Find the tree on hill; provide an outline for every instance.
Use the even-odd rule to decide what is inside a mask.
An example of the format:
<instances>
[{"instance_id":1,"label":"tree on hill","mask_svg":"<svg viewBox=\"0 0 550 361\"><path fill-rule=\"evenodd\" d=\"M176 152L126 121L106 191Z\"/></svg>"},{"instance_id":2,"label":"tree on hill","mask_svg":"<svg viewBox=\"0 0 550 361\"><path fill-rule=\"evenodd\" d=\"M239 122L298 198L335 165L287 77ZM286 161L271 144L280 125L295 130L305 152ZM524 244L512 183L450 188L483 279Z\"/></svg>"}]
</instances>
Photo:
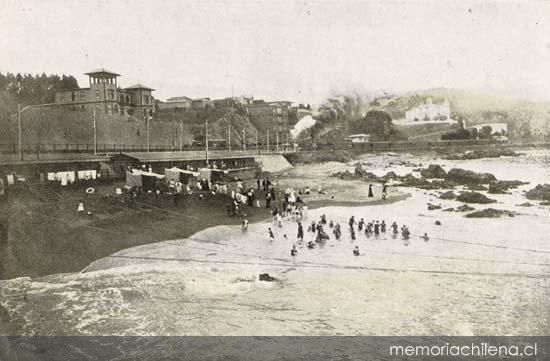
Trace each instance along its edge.
<instances>
[{"instance_id":1,"label":"tree on hill","mask_svg":"<svg viewBox=\"0 0 550 361\"><path fill-rule=\"evenodd\" d=\"M376 110L371 110L366 113L365 117L352 123L351 130L355 133L363 133L370 134L373 140L377 141L400 140L405 138L395 126L390 115L384 111Z\"/></svg>"},{"instance_id":2,"label":"tree on hill","mask_svg":"<svg viewBox=\"0 0 550 361\"><path fill-rule=\"evenodd\" d=\"M55 102L55 93L59 91L68 90L78 88L78 83L75 77L65 75L59 76L55 74L47 76L44 72L40 75L23 74L19 73L15 75L11 73L4 74L0 73L0 98L2 98L1 104L5 104L9 107L8 112L14 112L17 108L17 104L30 105L49 103Z\"/></svg>"},{"instance_id":3,"label":"tree on hill","mask_svg":"<svg viewBox=\"0 0 550 361\"><path fill-rule=\"evenodd\" d=\"M492 137L492 127L487 125L482 127L479 133L479 137L483 139L488 139Z\"/></svg>"}]
</instances>

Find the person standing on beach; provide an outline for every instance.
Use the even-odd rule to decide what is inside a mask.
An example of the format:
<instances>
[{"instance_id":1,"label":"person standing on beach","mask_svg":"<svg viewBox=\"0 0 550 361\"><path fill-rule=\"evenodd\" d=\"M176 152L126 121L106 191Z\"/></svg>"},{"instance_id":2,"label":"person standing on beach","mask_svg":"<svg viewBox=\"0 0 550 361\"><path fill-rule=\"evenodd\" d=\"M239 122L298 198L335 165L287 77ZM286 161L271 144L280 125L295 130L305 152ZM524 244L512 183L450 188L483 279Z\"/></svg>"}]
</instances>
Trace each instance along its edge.
<instances>
[{"instance_id":1,"label":"person standing on beach","mask_svg":"<svg viewBox=\"0 0 550 361\"><path fill-rule=\"evenodd\" d=\"M374 197L372 188L372 184L369 184L368 196L369 198L373 198Z\"/></svg>"},{"instance_id":2,"label":"person standing on beach","mask_svg":"<svg viewBox=\"0 0 550 361\"><path fill-rule=\"evenodd\" d=\"M363 218L362 217L358 223L358 231L360 231L360 233L363 229L363 227L364 223L365 223Z\"/></svg>"},{"instance_id":3,"label":"person standing on beach","mask_svg":"<svg viewBox=\"0 0 550 361\"><path fill-rule=\"evenodd\" d=\"M259 178L257 180L257 190L259 191L260 190L261 182Z\"/></svg>"},{"instance_id":4,"label":"person standing on beach","mask_svg":"<svg viewBox=\"0 0 550 361\"><path fill-rule=\"evenodd\" d=\"M298 227L297 238L299 241L303 241L304 235L303 227L301 222L298 222Z\"/></svg>"},{"instance_id":5,"label":"person standing on beach","mask_svg":"<svg viewBox=\"0 0 550 361\"><path fill-rule=\"evenodd\" d=\"M274 234L271 228L268 228L268 230L270 241L273 241L275 238Z\"/></svg>"},{"instance_id":6,"label":"person standing on beach","mask_svg":"<svg viewBox=\"0 0 550 361\"><path fill-rule=\"evenodd\" d=\"M398 232L398 226L396 222L394 221L391 226L392 230L393 235L394 234L397 234Z\"/></svg>"}]
</instances>

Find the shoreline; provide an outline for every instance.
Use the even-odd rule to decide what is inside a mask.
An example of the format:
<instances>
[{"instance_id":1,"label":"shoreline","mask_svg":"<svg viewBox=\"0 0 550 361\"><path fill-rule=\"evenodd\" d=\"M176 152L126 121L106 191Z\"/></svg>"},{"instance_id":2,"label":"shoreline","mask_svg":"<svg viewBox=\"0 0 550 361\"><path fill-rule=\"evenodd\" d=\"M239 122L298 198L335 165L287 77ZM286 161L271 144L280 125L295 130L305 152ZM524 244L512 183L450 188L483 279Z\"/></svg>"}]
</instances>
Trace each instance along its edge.
<instances>
[{"instance_id":1,"label":"shoreline","mask_svg":"<svg viewBox=\"0 0 550 361\"><path fill-rule=\"evenodd\" d=\"M228 216L225 206L229 201L229 195L205 193L202 200L195 194L185 195L177 207L170 196L149 196L129 204L119 203L123 199L110 196L116 184L97 187L94 195L82 197L81 190L64 189L58 203L42 203L26 195L19 195L13 210L13 219L17 220L10 228L11 237L1 253L3 267L0 281L22 277L39 278L56 274L80 272L96 261L128 248L172 240L188 238L210 227L240 225L240 216ZM311 209L334 206L353 207L394 203L407 198L411 195L395 189L385 201L380 199L352 201L336 192L331 196L327 194L320 195L314 192L309 196L304 196L304 203ZM264 222L269 219L273 208L278 206L279 197L271 208L242 206L243 211L250 223ZM92 209L94 214L92 219L77 218L73 209L83 197L86 209ZM276 190L280 191L300 180L275 174L272 178L277 180ZM349 184L345 181L348 188L357 190L364 187L364 183ZM257 194L258 199L264 200L262 191ZM255 185L255 179L247 182Z\"/></svg>"}]
</instances>

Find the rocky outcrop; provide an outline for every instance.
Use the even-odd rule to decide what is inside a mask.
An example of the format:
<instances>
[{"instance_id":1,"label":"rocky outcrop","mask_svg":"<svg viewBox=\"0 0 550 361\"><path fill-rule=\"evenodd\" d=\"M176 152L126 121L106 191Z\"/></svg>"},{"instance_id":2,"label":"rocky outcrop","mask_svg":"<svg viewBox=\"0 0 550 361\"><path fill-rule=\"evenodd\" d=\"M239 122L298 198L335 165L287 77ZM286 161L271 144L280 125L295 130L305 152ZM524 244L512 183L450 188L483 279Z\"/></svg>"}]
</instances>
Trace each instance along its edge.
<instances>
[{"instance_id":1,"label":"rocky outcrop","mask_svg":"<svg viewBox=\"0 0 550 361\"><path fill-rule=\"evenodd\" d=\"M493 182L497 180L493 174L487 173L478 173L471 171L458 168L452 168L447 174L446 179L460 184L487 184Z\"/></svg>"},{"instance_id":2,"label":"rocky outcrop","mask_svg":"<svg viewBox=\"0 0 550 361\"><path fill-rule=\"evenodd\" d=\"M526 198L530 199L531 200L539 200L550 201L550 184L542 184L544 185L538 184L535 188L530 190L525 194Z\"/></svg>"},{"instance_id":3,"label":"rocky outcrop","mask_svg":"<svg viewBox=\"0 0 550 361\"><path fill-rule=\"evenodd\" d=\"M430 210L435 210L443 208L441 207L443 206L439 205L428 203L427 205L427 209Z\"/></svg>"},{"instance_id":4,"label":"rocky outcrop","mask_svg":"<svg viewBox=\"0 0 550 361\"><path fill-rule=\"evenodd\" d=\"M467 212L475 210L476 209L466 204L464 204L460 206L455 208L450 208L444 209L444 211L451 212Z\"/></svg>"},{"instance_id":5,"label":"rocky outcrop","mask_svg":"<svg viewBox=\"0 0 550 361\"><path fill-rule=\"evenodd\" d=\"M445 171L440 165L435 164L431 164L427 167L429 168L421 169L420 172L422 177L427 178L446 178L447 173Z\"/></svg>"},{"instance_id":6,"label":"rocky outcrop","mask_svg":"<svg viewBox=\"0 0 550 361\"><path fill-rule=\"evenodd\" d=\"M443 157L444 159L455 160L466 160L486 158L497 158L503 156L517 156L522 155L511 149L505 148L488 148L470 151L462 153L449 154L449 155Z\"/></svg>"},{"instance_id":7,"label":"rocky outcrop","mask_svg":"<svg viewBox=\"0 0 550 361\"><path fill-rule=\"evenodd\" d=\"M525 203L517 204L517 206L522 207L531 207L534 205L528 202L523 202Z\"/></svg>"},{"instance_id":8,"label":"rocky outcrop","mask_svg":"<svg viewBox=\"0 0 550 361\"><path fill-rule=\"evenodd\" d=\"M448 191L439 195L439 197L440 199L449 200L455 199L456 197L455 193L452 191Z\"/></svg>"},{"instance_id":9,"label":"rocky outcrop","mask_svg":"<svg viewBox=\"0 0 550 361\"><path fill-rule=\"evenodd\" d=\"M481 210L467 214L464 216L467 218L498 218L502 216L506 216L513 217L515 216L515 213L510 211L491 208L486 208L488 209Z\"/></svg>"},{"instance_id":10,"label":"rocky outcrop","mask_svg":"<svg viewBox=\"0 0 550 361\"><path fill-rule=\"evenodd\" d=\"M259 275L259 280L262 281L273 282L277 280L276 278L271 276L267 273L264 273Z\"/></svg>"},{"instance_id":11,"label":"rocky outcrop","mask_svg":"<svg viewBox=\"0 0 550 361\"><path fill-rule=\"evenodd\" d=\"M528 184L528 182L518 181L519 180L510 181L496 180L498 181L494 181L489 184L488 192L492 194L504 194L508 193L508 190L512 188L516 188L519 186L523 185Z\"/></svg>"},{"instance_id":12,"label":"rocky outcrop","mask_svg":"<svg viewBox=\"0 0 550 361\"><path fill-rule=\"evenodd\" d=\"M497 201L492 199L491 199L480 193L476 192L463 192L455 199L458 201L465 203L472 203L483 204L494 203Z\"/></svg>"}]
</instances>

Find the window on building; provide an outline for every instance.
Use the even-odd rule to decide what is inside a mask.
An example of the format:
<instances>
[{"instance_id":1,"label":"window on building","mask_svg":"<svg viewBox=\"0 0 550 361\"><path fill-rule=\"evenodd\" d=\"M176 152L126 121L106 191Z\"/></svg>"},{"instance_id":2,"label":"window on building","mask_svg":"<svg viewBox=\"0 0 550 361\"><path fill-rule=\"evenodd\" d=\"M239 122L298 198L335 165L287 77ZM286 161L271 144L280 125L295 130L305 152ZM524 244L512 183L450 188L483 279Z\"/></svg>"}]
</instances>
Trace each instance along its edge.
<instances>
[{"instance_id":1,"label":"window on building","mask_svg":"<svg viewBox=\"0 0 550 361\"><path fill-rule=\"evenodd\" d=\"M110 89L108 91L108 98L110 99L114 99L114 90Z\"/></svg>"},{"instance_id":2,"label":"window on building","mask_svg":"<svg viewBox=\"0 0 550 361\"><path fill-rule=\"evenodd\" d=\"M141 131L137 130L137 133L136 133L138 137L140 136L140 132Z\"/></svg>"},{"instance_id":3,"label":"window on building","mask_svg":"<svg viewBox=\"0 0 550 361\"><path fill-rule=\"evenodd\" d=\"M76 99L76 92L72 92L71 95L71 100L74 102Z\"/></svg>"},{"instance_id":4,"label":"window on building","mask_svg":"<svg viewBox=\"0 0 550 361\"><path fill-rule=\"evenodd\" d=\"M97 90L95 92L96 99L99 99L100 97L100 92L101 91Z\"/></svg>"}]
</instances>

